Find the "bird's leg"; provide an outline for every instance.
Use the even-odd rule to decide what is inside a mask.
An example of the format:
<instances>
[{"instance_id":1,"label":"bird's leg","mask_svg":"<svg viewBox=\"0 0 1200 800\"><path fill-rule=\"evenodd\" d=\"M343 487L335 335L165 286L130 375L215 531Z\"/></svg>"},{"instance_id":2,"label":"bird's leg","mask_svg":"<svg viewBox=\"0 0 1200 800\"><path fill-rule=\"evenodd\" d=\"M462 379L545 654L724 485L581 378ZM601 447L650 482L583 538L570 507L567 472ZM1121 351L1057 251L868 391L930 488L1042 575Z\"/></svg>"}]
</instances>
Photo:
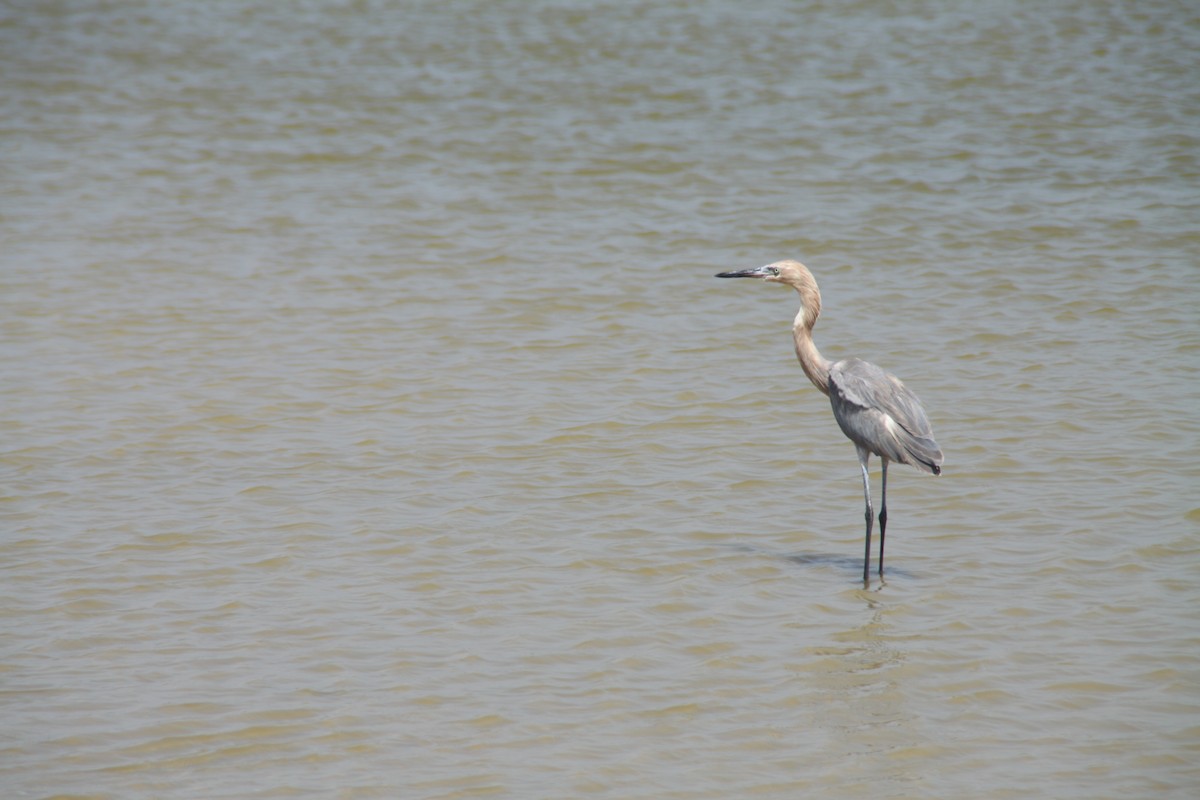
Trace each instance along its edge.
<instances>
[{"instance_id":1,"label":"bird's leg","mask_svg":"<svg viewBox=\"0 0 1200 800\"><path fill-rule=\"evenodd\" d=\"M881 456L882 468L881 497L881 509L879 514L880 534L879 574L882 578L883 573L885 534L887 517L886 504L886 490L888 459Z\"/></svg>"},{"instance_id":2,"label":"bird's leg","mask_svg":"<svg viewBox=\"0 0 1200 800\"><path fill-rule=\"evenodd\" d=\"M866 531L865 536L865 549L863 573L864 584L869 582L870 546L873 521L873 509L870 494L868 463L870 453L860 445L857 449L863 477Z\"/></svg>"}]
</instances>

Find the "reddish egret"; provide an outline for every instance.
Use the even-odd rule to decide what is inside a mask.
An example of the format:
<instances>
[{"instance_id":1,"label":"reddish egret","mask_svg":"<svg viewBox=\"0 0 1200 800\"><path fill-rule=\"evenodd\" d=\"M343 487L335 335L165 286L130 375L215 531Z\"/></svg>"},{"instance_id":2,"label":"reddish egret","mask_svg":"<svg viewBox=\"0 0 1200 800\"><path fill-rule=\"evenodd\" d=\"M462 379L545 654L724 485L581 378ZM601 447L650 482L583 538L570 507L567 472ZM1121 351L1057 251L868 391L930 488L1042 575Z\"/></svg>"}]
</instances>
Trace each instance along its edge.
<instances>
[{"instance_id":1,"label":"reddish egret","mask_svg":"<svg viewBox=\"0 0 1200 800\"><path fill-rule=\"evenodd\" d=\"M763 267L716 274L721 278L755 278L792 287L800 294L801 306L793 325L794 350L805 373L812 383L830 398L833 414L843 433L855 444L862 471L865 504L866 538L863 574L864 582L869 581L870 548L873 519L868 464L870 454L878 455L882 464L881 506L879 516L880 534L879 575L883 574L884 541L887 517L886 506L887 469L890 460L911 465L924 472L940 475L943 455L934 439L932 430L919 399L894 376L873 364L852 358L830 361L821 356L812 340L812 330L821 310L821 298L815 279L804 265L794 260L784 260Z\"/></svg>"}]
</instances>

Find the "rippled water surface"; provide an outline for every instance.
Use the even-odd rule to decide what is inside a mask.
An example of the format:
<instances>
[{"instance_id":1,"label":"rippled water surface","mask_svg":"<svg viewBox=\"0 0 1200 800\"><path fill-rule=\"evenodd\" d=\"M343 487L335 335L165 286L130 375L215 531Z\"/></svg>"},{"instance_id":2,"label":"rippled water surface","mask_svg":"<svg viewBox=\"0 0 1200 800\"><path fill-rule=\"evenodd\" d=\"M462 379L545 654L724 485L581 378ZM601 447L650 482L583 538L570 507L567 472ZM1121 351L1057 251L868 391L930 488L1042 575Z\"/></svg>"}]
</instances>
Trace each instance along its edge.
<instances>
[{"instance_id":1,"label":"rippled water surface","mask_svg":"<svg viewBox=\"0 0 1200 800\"><path fill-rule=\"evenodd\" d=\"M0 787L9 798L545 797L682 798L1193 798L1200 789L1200 468L1200 164L1200 15L1190 3L568 2L143 3L13 2L0 9L0 511L1 515ZM900 375L924 400L947 461L941 479L892 470L887 578L862 585L862 493L855 453L790 351L794 292L712 274L788 257L807 262L824 292L816 339L826 357L863 356Z\"/></svg>"}]
</instances>

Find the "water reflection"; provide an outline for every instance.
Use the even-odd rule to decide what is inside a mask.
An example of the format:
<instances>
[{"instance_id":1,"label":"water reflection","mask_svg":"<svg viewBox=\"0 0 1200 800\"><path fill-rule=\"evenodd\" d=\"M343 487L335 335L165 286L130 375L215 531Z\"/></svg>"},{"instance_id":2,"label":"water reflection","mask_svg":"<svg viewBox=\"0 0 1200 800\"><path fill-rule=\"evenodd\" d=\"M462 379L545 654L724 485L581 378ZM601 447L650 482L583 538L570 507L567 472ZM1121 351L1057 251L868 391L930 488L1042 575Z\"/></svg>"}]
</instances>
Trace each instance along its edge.
<instances>
[{"instance_id":1,"label":"water reflection","mask_svg":"<svg viewBox=\"0 0 1200 800\"><path fill-rule=\"evenodd\" d=\"M863 564L863 557L834 553L804 553L782 552L761 546L742 543L726 545L730 549L740 552L761 555L806 567L827 567L861 577ZM873 571L871 581L872 586L877 584L886 585L887 578L897 578L914 579L918 577L916 573L901 567L896 567L890 563L886 566L882 579Z\"/></svg>"},{"instance_id":2,"label":"water reflection","mask_svg":"<svg viewBox=\"0 0 1200 800\"><path fill-rule=\"evenodd\" d=\"M860 604L859 622L838 632L832 632L826 642L804 648L803 660L807 667L796 676L809 692L824 739L831 743L822 754L843 789L857 787L866 794L887 794L905 787L910 791L921 767L903 755L918 752L927 745L929 738L923 731L920 715L910 703L912 673L907 665L909 654L892 634L891 617L895 609L880 599L878 586L872 590L858 589L845 591L839 596L848 604ZM817 555L786 559L803 564L835 565L852 574L861 570L861 564L836 556Z\"/></svg>"}]
</instances>

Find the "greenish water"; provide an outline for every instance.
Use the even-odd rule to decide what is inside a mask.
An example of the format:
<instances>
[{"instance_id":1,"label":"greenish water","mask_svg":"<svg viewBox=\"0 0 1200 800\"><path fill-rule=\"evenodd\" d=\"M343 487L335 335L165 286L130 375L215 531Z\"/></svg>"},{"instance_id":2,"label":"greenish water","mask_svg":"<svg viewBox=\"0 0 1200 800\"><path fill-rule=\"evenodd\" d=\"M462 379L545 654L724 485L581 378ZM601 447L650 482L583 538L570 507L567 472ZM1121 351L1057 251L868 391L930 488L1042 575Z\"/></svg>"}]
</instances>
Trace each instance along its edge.
<instances>
[{"instance_id":1,"label":"greenish water","mask_svg":"<svg viewBox=\"0 0 1200 800\"><path fill-rule=\"evenodd\" d=\"M0 475L0 631L0 785L8 797L1054 797L1192 797L1200 783L1198 560L1200 416L1198 169L1200 15L1185 3L642 3L462 3L15 3L0 11ZM809 264L825 299L815 338L826 357L862 356L896 373L923 398L947 461L940 479L891 471L887 581L861 585L862 494L854 451L791 355L792 292L711 275L791 256Z\"/></svg>"}]
</instances>

